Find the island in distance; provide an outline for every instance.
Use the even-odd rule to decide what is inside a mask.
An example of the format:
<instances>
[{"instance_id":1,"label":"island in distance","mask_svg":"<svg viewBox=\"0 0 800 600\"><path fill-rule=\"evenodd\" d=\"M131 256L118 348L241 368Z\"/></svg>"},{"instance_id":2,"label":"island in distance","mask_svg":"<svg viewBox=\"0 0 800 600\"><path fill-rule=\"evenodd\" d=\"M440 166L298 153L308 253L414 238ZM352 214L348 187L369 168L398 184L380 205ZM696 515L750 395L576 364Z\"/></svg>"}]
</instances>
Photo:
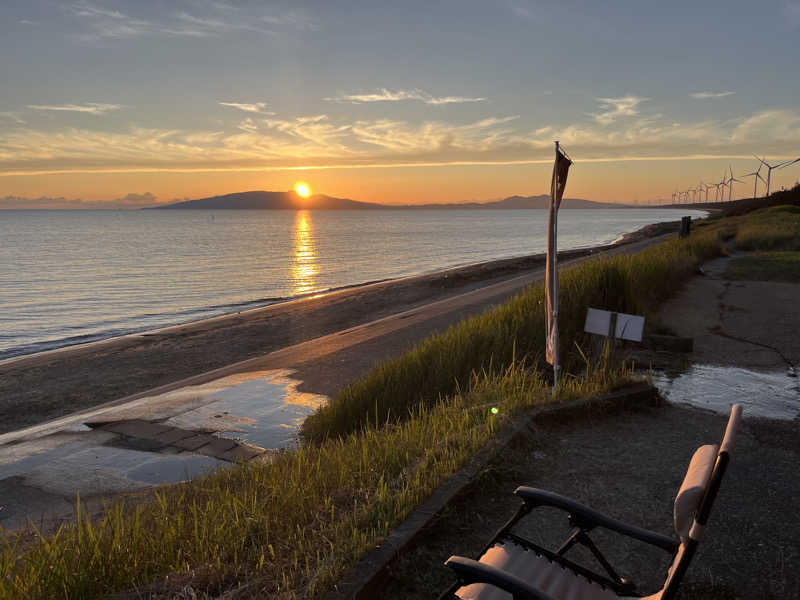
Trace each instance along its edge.
<instances>
[{"instance_id":1,"label":"island in distance","mask_svg":"<svg viewBox=\"0 0 800 600\"><path fill-rule=\"evenodd\" d=\"M364 202L318 194L303 198L294 191L281 192L259 191L249 191L178 202L152 207L152 209L234 209L265 210L277 209L370 210L431 209L547 209L549 205L549 196L545 194L527 197L513 196L500 200L483 203L474 202L462 203L407 205L392 205ZM561 209L630 208L632 206L616 203L603 203L580 199L565 198L561 205Z\"/></svg>"}]
</instances>

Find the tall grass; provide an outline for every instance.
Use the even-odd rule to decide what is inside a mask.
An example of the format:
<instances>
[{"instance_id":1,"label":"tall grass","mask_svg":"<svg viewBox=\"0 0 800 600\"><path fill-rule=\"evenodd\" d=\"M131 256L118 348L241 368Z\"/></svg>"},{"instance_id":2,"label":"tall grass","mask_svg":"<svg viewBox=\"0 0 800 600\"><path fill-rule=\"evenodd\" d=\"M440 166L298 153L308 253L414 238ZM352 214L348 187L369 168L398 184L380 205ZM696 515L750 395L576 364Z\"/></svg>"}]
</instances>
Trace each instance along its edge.
<instances>
[{"instance_id":1,"label":"tall grass","mask_svg":"<svg viewBox=\"0 0 800 600\"><path fill-rule=\"evenodd\" d=\"M117 590L137 590L144 595L173 593L189 582L195 591L214 595L246 585L240 592L247 597L318 598L358 560L493 436L512 414L552 398L541 376L517 363L494 376L483 373L472 378L466 391L428 406L418 405L403 423L381 427L366 427L350 435L278 453L270 463L251 464L230 468L183 485L160 489L154 501L126 510L121 503L113 506L97 524L80 517L76 523L21 550L22 535L0 541L0 598L87 598L107 595ZM600 392L616 384L607 372L590 372L569 382L567 392L575 395Z\"/></svg>"},{"instance_id":2,"label":"tall grass","mask_svg":"<svg viewBox=\"0 0 800 600\"><path fill-rule=\"evenodd\" d=\"M365 425L403 420L420 405L428 405L458 389L476 372L500 373L516 360L524 359L539 367L544 351L544 285L538 285L523 292L507 303L464 321L426 340L407 353L378 365L363 378L348 386L304 422L301 433L305 439L314 442L346 434ZM574 349L573 342L581 343L586 310L588 306L622 312L646 314L696 270L698 263L723 252L717 228L711 227L685 240L672 240L635 255L593 260L568 269L561 274L559 323L561 347L567 349L563 364L567 370L582 364L582 359Z\"/></svg>"},{"instance_id":3,"label":"tall grass","mask_svg":"<svg viewBox=\"0 0 800 600\"><path fill-rule=\"evenodd\" d=\"M751 213L748 217L737 219L737 233L734 241L736 249L748 251L759 250L800 250L800 206L785 205L767 208Z\"/></svg>"}]
</instances>

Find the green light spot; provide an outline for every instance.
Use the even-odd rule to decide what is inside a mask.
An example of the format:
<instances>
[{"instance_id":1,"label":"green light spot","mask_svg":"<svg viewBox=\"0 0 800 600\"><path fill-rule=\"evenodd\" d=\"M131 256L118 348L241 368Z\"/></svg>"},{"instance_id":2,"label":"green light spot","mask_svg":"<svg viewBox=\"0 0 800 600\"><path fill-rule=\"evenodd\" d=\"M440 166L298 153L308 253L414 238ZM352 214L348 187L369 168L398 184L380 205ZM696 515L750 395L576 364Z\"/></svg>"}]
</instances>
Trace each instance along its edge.
<instances>
[{"instance_id":1,"label":"green light spot","mask_svg":"<svg viewBox=\"0 0 800 600\"><path fill-rule=\"evenodd\" d=\"M498 414L499 412L498 408L494 407L492 408L491 409L491 413L494 414Z\"/></svg>"}]
</instances>

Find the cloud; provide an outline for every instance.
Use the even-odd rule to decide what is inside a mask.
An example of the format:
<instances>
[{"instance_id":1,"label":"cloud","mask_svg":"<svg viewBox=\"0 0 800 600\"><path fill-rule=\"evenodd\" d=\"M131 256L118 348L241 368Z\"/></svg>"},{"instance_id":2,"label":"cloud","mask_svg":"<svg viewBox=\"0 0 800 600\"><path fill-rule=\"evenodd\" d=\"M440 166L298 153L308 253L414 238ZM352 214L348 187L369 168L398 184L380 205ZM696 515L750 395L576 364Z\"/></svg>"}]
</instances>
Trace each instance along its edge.
<instances>
[{"instance_id":1,"label":"cloud","mask_svg":"<svg viewBox=\"0 0 800 600\"><path fill-rule=\"evenodd\" d=\"M102 115L112 111L121 109L124 106L116 104L100 103L89 102L81 105L74 104L58 105L28 105L28 108L43 111L60 111L86 113L96 115Z\"/></svg>"},{"instance_id":2,"label":"cloud","mask_svg":"<svg viewBox=\"0 0 800 600\"><path fill-rule=\"evenodd\" d=\"M698 92L690 93L689 96L696 99L704 99L717 98L729 96L734 94L736 92L730 91L724 92Z\"/></svg>"},{"instance_id":3,"label":"cloud","mask_svg":"<svg viewBox=\"0 0 800 600\"><path fill-rule=\"evenodd\" d=\"M264 34L275 34L288 28L295 29L316 29L314 23L295 12L275 15L241 10L235 6L220 2L184 2L175 4L188 4L193 10L205 9L203 14L192 14L187 10L177 11L168 19L157 21L140 18L84 0L69 6L68 11L81 21L86 31L76 36L79 40L90 42L138 38L148 36L162 36L182 38L203 38L218 37L242 31Z\"/></svg>"},{"instance_id":4,"label":"cloud","mask_svg":"<svg viewBox=\"0 0 800 600\"><path fill-rule=\"evenodd\" d=\"M224 102L219 102L220 105L233 108L247 112L274 115L274 112L270 112L265 110L268 105L266 102L248 103Z\"/></svg>"},{"instance_id":5,"label":"cloud","mask_svg":"<svg viewBox=\"0 0 800 600\"><path fill-rule=\"evenodd\" d=\"M419 101L433 105L441 105L459 103L468 103L485 102L488 98L480 97L448 96L436 97L418 89L393 91L382 87L378 92L359 94L344 94L334 97L324 98L328 101L341 102L349 102L354 104L378 102Z\"/></svg>"},{"instance_id":6,"label":"cloud","mask_svg":"<svg viewBox=\"0 0 800 600\"><path fill-rule=\"evenodd\" d=\"M597 98L596 100L601 104L600 109L605 112L595 113L591 114L597 122L607 126L621 117L627 117L639 115L637 105L650 99L648 98L633 96L627 96L619 98Z\"/></svg>"},{"instance_id":7,"label":"cloud","mask_svg":"<svg viewBox=\"0 0 800 600\"><path fill-rule=\"evenodd\" d=\"M9 120L21 125L27 124L26 123L17 112L13 111L2 111L0 114L0 119Z\"/></svg>"},{"instance_id":8,"label":"cloud","mask_svg":"<svg viewBox=\"0 0 800 600\"><path fill-rule=\"evenodd\" d=\"M121 198L105 201L86 201L78 198L70 199L63 197L46 197L30 198L10 195L0 199L0 209L134 209L157 205L157 197L150 192L140 193L130 193Z\"/></svg>"},{"instance_id":9,"label":"cloud","mask_svg":"<svg viewBox=\"0 0 800 600\"><path fill-rule=\"evenodd\" d=\"M800 139L800 109L765 110L729 119L710 119L678 123L662 115L630 115L630 105L626 118L610 123L589 119L563 124L529 123L514 115L498 115L467 122L436 120L363 119L352 121L321 114L278 119L252 113L227 131L131 128L113 132L80 128L38 130L19 126L0 132L0 177L68 172L131 172L260 171L311 168L343 168L462 164L527 164L551 160L552 139L559 139L576 160L590 162L621 160L663 160L693 157L747 157L754 151L777 157L795 156Z\"/></svg>"}]
</instances>

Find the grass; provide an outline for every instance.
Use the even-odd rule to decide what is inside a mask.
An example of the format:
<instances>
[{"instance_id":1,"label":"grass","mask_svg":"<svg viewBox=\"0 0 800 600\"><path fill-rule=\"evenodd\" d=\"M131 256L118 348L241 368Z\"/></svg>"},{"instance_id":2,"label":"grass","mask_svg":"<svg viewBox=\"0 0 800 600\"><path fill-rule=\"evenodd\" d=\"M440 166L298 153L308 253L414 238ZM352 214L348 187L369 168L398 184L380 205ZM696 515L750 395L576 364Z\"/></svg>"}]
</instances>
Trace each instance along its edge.
<instances>
[{"instance_id":1,"label":"grass","mask_svg":"<svg viewBox=\"0 0 800 600\"><path fill-rule=\"evenodd\" d=\"M155 501L127 509L119 502L94 524L78 515L77 523L22 549L25 534L3 539L0 549L0 598L99 597L120 590L134 590L136 595L170 595L190 582L195 592L216 595L232 589L243 597L310 598L320 597L353 564L386 535L495 434L511 415L553 399L541 375L517 362L498 375L475 375L467 390L429 406L418 406L404 423L380 427L370 427L338 439L279 452L270 463L240 465L186 484L158 490ZM621 377L605 369L589 370L584 376L570 378L563 392L568 396L592 394L614 387Z\"/></svg>"},{"instance_id":2,"label":"grass","mask_svg":"<svg viewBox=\"0 0 800 600\"><path fill-rule=\"evenodd\" d=\"M500 373L521 356L541 368L544 349L544 285L537 285L520 294L507 303L455 325L445 332L427 339L408 353L380 364L365 377L346 387L333 400L304 421L301 433L306 440L319 443L329 437L345 435L365 425L403 420L419 405L429 405L463 386L474 372ZM584 345L583 328L586 310L589 306L622 312L648 314L685 279L695 272L699 263L723 252L718 227L707 227L685 240L672 240L632 256L621 256L585 262L562 273L560 280L560 307L559 322L561 345L566 351L562 359L567 371L582 364L583 360L576 346Z\"/></svg>"},{"instance_id":3,"label":"grass","mask_svg":"<svg viewBox=\"0 0 800 600\"><path fill-rule=\"evenodd\" d=\"M736 219L737 233L734 241L736 249L746 251L783 249L784 250L800 250L800 206L787 205L771 207L757 211L746 217Z\"/></svg>"},{"instance_id":4,"label":"grass","mask_svg":"<svg viewBox=\"0 0 800 600\"><path fill-rule=\"evenodd\" d=\"M50 536L29 541L30 531L0 538L0 598L100 597L126 591L133 596L171 596L188 584L200 595L236 597L318 598L494 435L513 414L553 400L540 362L543 349L543 291L540 285L529 289L505 304L428 339L407 354L387 362L345 390L310 421L304 432L313 443L278 452L271 462L238 466L181 485L158 489L153 501L133 506L115 503L97 523L81 518ZM723 237L758 245L771 245L776 237L787 243L786 222L798 223L796 217L775 210L700 227L687 239L670 241L634 256L591 261L568 270L561 278L561 339L566 364L573 372L562 379L561 398L590 395L612 388L628 376L605 364L593 366L581 355L583 318L587 306L647 314L694 272L699 262L723 253ZM767 221L782 223L771 231L757 228Z\"/></svg>"}]
</instances>

